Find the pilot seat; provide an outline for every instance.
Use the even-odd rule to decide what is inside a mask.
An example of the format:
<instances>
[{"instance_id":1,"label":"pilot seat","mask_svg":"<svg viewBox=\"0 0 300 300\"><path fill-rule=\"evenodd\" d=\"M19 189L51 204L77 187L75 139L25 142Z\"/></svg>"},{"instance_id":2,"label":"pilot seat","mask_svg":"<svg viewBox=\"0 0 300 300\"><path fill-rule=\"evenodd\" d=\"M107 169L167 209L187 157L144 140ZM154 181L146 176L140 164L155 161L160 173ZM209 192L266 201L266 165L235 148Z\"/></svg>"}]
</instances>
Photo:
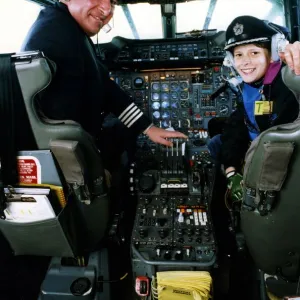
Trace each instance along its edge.
<instances>
[{"instance_id":1,"label":"pilot seat","mask_svg":"<svg viewBox=\"0 0 300 300\"><path fill-rule=\"evenodd\" d=\"M106 175L99 151L95 145L93 138L76 122L67 120L57 121L49 120L41 115L38 109L36 99L42 96L43 91L50 83L55 71L55 64L46 58L42 53L38 52L28 52L12 55L1 55L1 64L9 66L5 71L2 67L0 74L1 87L7 86L9 91L13 78L10 74L10 69L16 74L33 136L36 148L22 148L16 143L2 143L1 152L1 166L3 185L1 181L1 204L2 212L0 222L0 230L8 242L15 255L25 255L52 256L48 271L41 287L39 299L89 299L93 300L104 299L110 299L110 292L107 285L101 286L100 292L98 278L108 278L108 253L101 243L108 233L111 214L109 202L109 188L107 184ZM5 187L14 192L18 187L22 188L12 176L6 176L8 165L20 172L20 156L23 160L30 159L36 163L40 172L40 178L38 182L33 182L35 187L47 187L51 190L60 186L64 194L65 203L58 211L55 217L42 221L33 221L24 223L9 221L3 214L3 210L7 206L3 192ZM11 117L16 109L12 104L14 92L7 92L7 101L2 96L1 103L1 117L10 120L21 121ZM13 135L19 136L15 131L11 121L5 133L9 141L9 129ZM16 152L19 158L17 167L15 163L15 156ZM6 149L10 145L14 145L8 150Z\"/></svg>"},{"instance_id":2,"label":"pilot seat","mask_svg":"<svg viewBox=\"0 0 300 300\"><path fill-rule=\"evenodd\" d=\"M300 295L299 287L300 273L300 224L299 214L300 210L300 203L299 199L300 189L299 179L300 175L300 116L293 123L275 126L262 133L257 139L253 141L247 153L244 174L244 193L241 212L241 227L250 253L256 265L264 274L264 278L268 291L280 299L287 296ZM282 77L284 82L300 101L300 76L297 76L285 66L282 70Z\"/></svg>"}]
</instances>

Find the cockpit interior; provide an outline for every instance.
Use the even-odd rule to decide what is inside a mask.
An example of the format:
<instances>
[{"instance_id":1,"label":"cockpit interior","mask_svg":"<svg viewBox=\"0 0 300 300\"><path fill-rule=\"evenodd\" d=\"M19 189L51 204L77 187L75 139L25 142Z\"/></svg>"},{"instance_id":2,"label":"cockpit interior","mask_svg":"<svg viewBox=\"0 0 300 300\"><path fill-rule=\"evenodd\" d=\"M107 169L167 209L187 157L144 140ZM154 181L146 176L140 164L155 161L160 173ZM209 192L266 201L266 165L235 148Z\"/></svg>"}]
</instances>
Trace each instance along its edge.
<instances>
[{"instance_id":1,"label":"cockpit interior","mask_svg":"<svg viewBox=\"0 0 300 300\"><path fill-rule=\"evenodd\" d=\"M207 145L213 137L222 133L229 117L237 107L239 77L234 68L225 64L225 31L231 20L240 15L250 15L287 27L290 32L290 42L300 41L300 0L119 0L116 4L113 18L99 33L92 37L97 58L106 68L110 77L130 98L135 105L159 128L183 132L188 138L170 138L174 146L168 147L154 143L144 133L131 140L124 166L112 175L105 169L102 156L93 137L75 120L53 120L45 116L36 103L51 84L56 72L56 64L41 50L20 52L23 39L42 8L56 4L56 0L2 0L0 4L0 33L4 37L0 44L0 138L0 296L0 300L139 300L209 300L241 299L246 300L300 300L300 230L300 202L298 198L300 169L300 121L274 126L261 133L251 144L244 165L242 201L231 201L223 168L211 155ZM300 77L284 67L282 73L283 81L299 101L300 89ZM104 116L107 125L114 119L115 115ZM112 162L118 149L110 155Z\"/></svg>"}]
</instances>

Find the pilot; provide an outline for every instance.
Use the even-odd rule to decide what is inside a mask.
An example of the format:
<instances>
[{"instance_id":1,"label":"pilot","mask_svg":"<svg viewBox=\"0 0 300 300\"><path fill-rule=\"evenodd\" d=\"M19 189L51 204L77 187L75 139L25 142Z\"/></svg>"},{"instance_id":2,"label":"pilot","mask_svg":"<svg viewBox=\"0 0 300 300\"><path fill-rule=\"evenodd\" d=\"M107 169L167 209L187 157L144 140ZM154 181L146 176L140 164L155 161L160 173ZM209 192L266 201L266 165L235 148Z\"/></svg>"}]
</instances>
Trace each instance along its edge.
<instances>
[{"instance_id":1,"label":"pilot","mask_svg":"<svg viewBox=\"0 0 300 300\"><path fill-rule=\"evenodd\" d=\"M37 19L32 26L22 46L22 51L39 50L56 63L56 70L55 75L50 85L44 92L39 102L41 110L45 116L51 119L67 119L77 121L88 132L98 138L100 151L107 146L114 137L109 136L111 132L117 132L113 145L109 148L112 152L122 144L122 139L126 144L126 137L135 137L142 132L148 136L153 142L168 146L172 144L167 138L187 138L183 133L165 130L154 126L144 113L136 106L130 98L114 81L110 79L109 74L103 65L97 60L94 44L90 38L98 33L102 27L110 21L113 15L115 2L111 4L110 0L62 0L53 6L42 9ZM103 118L110 113L114 114L119 121L113 124L117 127L105 134L103 130Z\"/></svg>"},{"instance_id":2,"label":"pilot","mask_svg":"<svg viewBox=\"0 0 300 300\"><path fill-rule=\"evenodd\" d=\"M219 159L224 168L233 200L240 200L242 196L241 175L245 155L250 144L261 132L275 125L292 122L298 117L299 105L294 95L284 84L281 77L281 69L284 61L296 74L300 76L300 45L298 41L292 44L288 44L284 37L287 33L283 27L249 16L241 16L234 19L228 27L226 33L226 44L225 49L227 53L225 64L231 65L242 78L242 82L239 87L240 93L236 106L236 110L230 116L221 136L216 136L209 147L213 156L217 156L219 151ZM279 53L276 46L280 44L284 48Z\"/></svg>"}]
</instances>

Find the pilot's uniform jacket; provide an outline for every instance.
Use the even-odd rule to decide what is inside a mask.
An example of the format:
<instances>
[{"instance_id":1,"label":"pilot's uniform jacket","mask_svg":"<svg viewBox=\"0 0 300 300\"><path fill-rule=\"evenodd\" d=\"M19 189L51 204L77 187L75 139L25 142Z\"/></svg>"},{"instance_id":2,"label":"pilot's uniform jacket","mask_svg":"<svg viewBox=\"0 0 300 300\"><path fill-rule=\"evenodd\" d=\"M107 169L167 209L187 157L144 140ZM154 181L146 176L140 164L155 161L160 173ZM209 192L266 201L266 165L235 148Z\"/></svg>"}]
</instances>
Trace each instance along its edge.
<instances>
[{"instance_id":1,"label":"pilot's uniform jacket","mask_svg":"<svg viewBox=\"0 0 300 300\"><path fill-rule=\"evenodd\" d=\"M254 124L251 121L249 117L250 111L244 106L245 96L245 86L241 85L241 88L243 92L237 104L236 110L232 113L221 136L222 145L221 152L221 162L225 168L232 166L240 171L243 161L251 140L261 132L273 126L281 124L293 122L297 118L299 110L299 105L294 95L283 83L281 75L281 67L279 66L273 75L272 80L266 83L267 74L261 86L265 100L273 102L272 112L262 115L254 114L254 101L252 113ZM256 99L260 101L264 99Z\"/></svg>"},{"instance_id":2,"label":"pilot's uniform jacket","mask_svg":"<svg viewBox=\"0 0 300 300\"><path fill-rule=\"evenodd\" d=\"M65 4L57 3L52 7L47 7L41 11L37 19L30 30L22 48L23 51L36 50L43 51L45 55L56 63L57 70L53 79L50 85L43 94L39 103L43 112L48 118L55 119L67 119L76 121L82 125L84 129L96 137L100 134L103 117L103 113L112 113L133 133L137 135L147 128L152 123L132 101L128 95L110 78L108 73L104 66L97 60L93 43L80 27L70 14Z\"/></svg>"}]
</instances>

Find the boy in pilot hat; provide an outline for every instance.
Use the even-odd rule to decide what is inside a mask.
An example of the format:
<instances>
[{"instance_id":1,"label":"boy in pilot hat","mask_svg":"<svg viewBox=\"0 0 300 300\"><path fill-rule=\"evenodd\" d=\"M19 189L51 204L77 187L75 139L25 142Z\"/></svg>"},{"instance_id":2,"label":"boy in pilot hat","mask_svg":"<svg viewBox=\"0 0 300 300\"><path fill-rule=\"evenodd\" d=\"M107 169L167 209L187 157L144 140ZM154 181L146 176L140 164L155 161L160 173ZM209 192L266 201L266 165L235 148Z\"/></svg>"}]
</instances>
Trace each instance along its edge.
<instances>
[{"instance_id":1,"label":"boy in pilot hat","mask_svg":"<svg viewBox=\"0 0 300 300\"><path fill-rule=\"evenodd\" d=\"M286 39L287 35L286 29L278 25L250 16L240 16L233 20L226 30L226 44L225 49L227 53L224 64L233 68L241 77L243 82L239 86L240 93L236 109L229 118L226 128L220 138L221 145L220 154L220 161L224 166L228 184L233 200L240 200L242 196L242 189L240 183L243 178L240 174L246 152L251 142L263 131L273 126L292 122L298 117L299 105L293 93L283 83L281 75L282 61L286 63L294 71L296 75L300 75L300 43L289 44Z\"/></svg>"}]
</instances>

